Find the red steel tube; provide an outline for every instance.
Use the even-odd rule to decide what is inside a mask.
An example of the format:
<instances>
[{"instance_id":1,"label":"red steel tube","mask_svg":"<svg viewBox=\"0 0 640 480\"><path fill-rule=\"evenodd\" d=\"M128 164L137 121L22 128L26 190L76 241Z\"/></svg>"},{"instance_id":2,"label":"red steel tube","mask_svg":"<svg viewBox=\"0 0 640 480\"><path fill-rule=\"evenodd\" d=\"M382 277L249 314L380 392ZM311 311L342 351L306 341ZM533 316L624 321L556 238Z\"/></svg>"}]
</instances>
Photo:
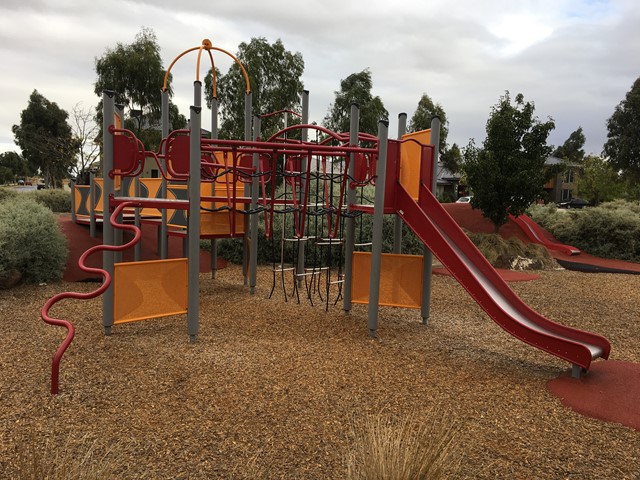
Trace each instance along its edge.
<instances>
[{"instance_id":1,"label":"red steel tube","mask_svg":"<svg viewBox=\"0 0 640 480\"><path fill-rule=\"evenodd\" d=\"M110 221L114 227L130 231L134 233L134 238L125 244L120 246L102 245L97 245L87 250L80 258L78 262L80 269L86 272L100 274L104 277L104 281L100 287L93 291L85 293L73 292L63 292L56 295L46 302L41 311L41 318L47 324L65 327L67 331L67 335L54 354L52 362L51 375L51 395L59 394L59 369L61 360L63 355L73 340L75 333L75 329L72 323L67 320L54 318L49 315L50 309L59 301L67 298L82 299L89 299L94 298L102 294L109 286L111 282L111 275L105 270L101 268L88 267L84 263L87 257L98 251L122 251L136 244L141 239L141 230L134 225L118 224L115 219L126 208L135 205L135 202L124 202L117 207L111 216Z\"/></svg>"}]
</instances>

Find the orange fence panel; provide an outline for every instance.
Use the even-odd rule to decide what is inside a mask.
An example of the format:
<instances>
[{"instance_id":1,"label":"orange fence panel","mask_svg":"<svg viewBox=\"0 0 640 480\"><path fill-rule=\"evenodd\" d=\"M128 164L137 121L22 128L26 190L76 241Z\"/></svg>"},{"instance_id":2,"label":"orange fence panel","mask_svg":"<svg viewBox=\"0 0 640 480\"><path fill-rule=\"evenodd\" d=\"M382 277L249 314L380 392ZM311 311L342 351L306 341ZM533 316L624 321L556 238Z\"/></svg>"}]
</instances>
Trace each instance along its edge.
<instances>
[{"instance_id":1,"label":"orange fence panel","mask_svg":"<svg viewBox=\"0 0 640 480\"><path fill-rule=\"evenodd\" d=\"M418 200L420 176L420 165L421 155L420 146L414 142L410 141L401 144L400 177L400 183L411 196L414 200ZM413 139L421 143L426 145L430 144L430 129L420 131L403 135L401 140Z\"/></svg>"},{"instance_id":2,"label":"orange fence panel","mask_svg":"<svg viewBox=\"0 0 640 480\"><path fill-rule=\"evenodd\" d=\"M188 258L183 258L174 259L116 263L114 271L114 320L115 324L186 313L188 297Z\"/></svg>"},{"instance_id":3,"label":"orange fence panel","mask_svg":"<svg viewBox=\"0 0 640 480\"><path fill-rule=\"evenodd\" d=\"M420 308L422 295L423 269L423 256L398 254L382 254L379 305L409 308ZM353 252L352 284L352 303L369 304L371 262L371 252Z\"/></svg>"}]
</instances>

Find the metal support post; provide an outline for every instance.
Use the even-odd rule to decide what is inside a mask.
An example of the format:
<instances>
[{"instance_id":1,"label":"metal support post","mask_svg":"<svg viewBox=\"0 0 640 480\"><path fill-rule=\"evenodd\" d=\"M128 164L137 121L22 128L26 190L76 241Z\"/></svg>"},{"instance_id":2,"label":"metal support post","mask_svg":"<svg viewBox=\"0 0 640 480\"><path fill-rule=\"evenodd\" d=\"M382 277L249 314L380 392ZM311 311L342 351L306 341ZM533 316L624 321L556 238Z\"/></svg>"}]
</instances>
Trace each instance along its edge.
<instances>
[{"instance_id":1,"label":"metal support post","mask_svg":"<svg viewBox=\"0 0 640 480\"><path fill-rule=\"evenodd\" d=\"M383 229L384 211L384 201L386 174L387 148L388 132L388 121L379 121L378 135L379 147L378 158L376 168L376 184L374 202L374 210L371 263L369 296L368 315L368 320L367 322L370 336L375 338L375 331L378 325L378 319L380 288L381 262L382 256Z\"/></svg>"},{"instance_id":2,"label":"metal support post","mask_svg":"<svg viewBox=\"0 0 640 480\"><path fill-rule=\"evenodd\" d=\"M113 168L113 155L114 151L113 142L113 135L109 130L114 124L114 99L115 93L111 91L103 91L103 193L103 245L113 245L114 241L113 227L110 222L110 213L109 198L114 192L114 181L108 174ZM113 280L102 296L103 302L102 323L106 335L110 335L114 320L114 297ZM103 268L113 279L114 267L114 259L113 252L109 251L103 251Z\"/></svg>"},{"instance_id":3,"label":"metal support post","mask_svg":"<svg viewBox=\"0 0 640 480\"><path fill-rule=\"evenodd\" d=\"M301 288L303 283L303 276L305 272L305 253L306 241L300 241L299 243L297 263L297 276L298 288ZM303 90L301 105L302 103L301 120L301 124L307 124L309 115L309 94L308 90ZM300 202L305 201L304 197L304 193L307 183L310 179L310 171L307 171L307 173L301 176L299 196L300 194ZM301 143L306 143L308 134L307 129L301 129ZM285 129L287 126L287 115L285 112ZM309 164L309 162L304 162L305 169ZM302 213L300 213L300 218L302 218Z\"/></svg>"},{"instance_id":4,"label":"metal support post","mask_svg":"<svg viewBox=\"0 0 640 480\"><path fill-rule=\"evenodd\" d=\"M351 292L353 261L353 254L355 247L355 217L349 216L345 219L344 240L344 245L345 259L343 283L343 310L350 313L352 306L352 297ZM358 146L359 119L359 108L358 104L354 102L351 106L350 115L350 146ZM356 204L356 190L350 185L353 182L347 181L348 186L346 204L347 202L347 212L351 213L351 205ZM352 152L350 159L347 175L351 178L355 178L355 156Z\"/></svg>"},{"instance_id":5,"label":"metal support post","mask_svg":"<svg viewBox=\"0 0 640 480\"><path fill-rule=\"evenodd\" d=\"M200 267L199 263L200 237L200 178L201 144L200 134L201 130L201 106L191 106L190 113L190 159L188 189L189 206L188 225L188 309L187 318L188 334L191 342L195 342L199 327L199 273ZM194 90L197 86L201 82L194 82Z\"/></svg>"},{"instance_id":6,"label":"metal support post","mask_svg":"<svg viewBox=\"0 0 640 480\"><path fill-rule=\"evenodd\" d=\"M423 324L427 325L430 315L430 303L432 287L432 272L433 254L425 245L423 252L424 252L423 281L421 306L421 316ZM435 194L437 183L437 170L439 158L440 124L440 117L434 116L431 123L430 142L434 146L433 163L433 169L431 191Z\"/></svg>"},{"instance_id":7,"label":"metal support post","mask_svg":"<svg viewBox=\"0 0 640 480\"><path fill-rule=\"evenodd\" d=\"M245 232L243 238L243 262L242 267L244 282L244 286L248 286L248 254L250 234L250 224L248 216L244 215L244 222ZM252 139L251 125L252 121L252 95L250 91L245 97L244 124L244 141L251 141ZM244 184L244 189L243 193L245 197L249 197L251 194L251 187L248 182Z\"/></svg>"},{"instance_id":8,"label":"metal support post","mask_svg":"<svg viewBox=\"0 0 640 480\"><path fill-rule=\"evenodd\" d=\"M211 103L211 132L210 139L218 139L218 101L217 97L213 97ZM210 239L211 261L211 278L215 280L217 273L218 244L216 239ZM215 183L213 187L212 195L215 195ZM235 210L231 213L235 216Z\"/></svg>"},{"instance_id":9,"label":"metal support post","mask_svg":"<svg viewBox=\"0 0 640 480\"><path fill-rule=\"evenodd\" d=\"M258 244L258 215L255 213L250 214L250 243L249 266L249 282L250 294L254 294L257 280L257 266ZM259 193L259 176L253 176L251 184L251 211L255 212L258 207ZM254 137L254 141L259 140L261 133L261 125L259 116L255 115L253 121ZM260 157L258 153L252 154L252 165L255 173L260 172Z\"/></svg>"},{"instance_id":10,"label":"metal support post","mask_svg":"<svg viewBox=\"0 0 640 480\"><path fill-rule=\"evenodd\" d=\"M168 259L168 241L167 210L162 208L161 213L161 222L158 228L158 251L161 259ZM162 138L167 138L169 134L169 91L165 89L162 93L161 115L162 121ZM162 177L160 188L160 198L167 199L167 182L163 175ZM167 146L164 142L161 163L161 168L167 173L166 160Z\"/></svg>"},{"instance_id":11,"label":"metal support post","mask_svg":"<svg viewBox=\"0 0 640 480\"><path fill-rule=\"evenodd\" d=\"M403 224L402 219L399 214L394 214L394 229L393 252L395 254L400 254L402 251L402 226ZM397 139L401 140L403 135L406 133L407 113L400 113L398 116L398 132Z\"/></svg>"},{"instance_id":12,"label":"metal support post","mask_svg":"<svg viewBox=\"0 0 640 480\"><path fill-rule=\"evenodd\" d=\"M89 191L89 196L88 200L89 204L89 214L90 212L89 220L90 224L89 225L90 237L95 238L97 234L97 224L96 219L95 206L97 201L96 196L95 180L95 176L94 172L90 172ZM103 223L105 216L103 211L103 213Z\"/></svg>"}]
</instances>

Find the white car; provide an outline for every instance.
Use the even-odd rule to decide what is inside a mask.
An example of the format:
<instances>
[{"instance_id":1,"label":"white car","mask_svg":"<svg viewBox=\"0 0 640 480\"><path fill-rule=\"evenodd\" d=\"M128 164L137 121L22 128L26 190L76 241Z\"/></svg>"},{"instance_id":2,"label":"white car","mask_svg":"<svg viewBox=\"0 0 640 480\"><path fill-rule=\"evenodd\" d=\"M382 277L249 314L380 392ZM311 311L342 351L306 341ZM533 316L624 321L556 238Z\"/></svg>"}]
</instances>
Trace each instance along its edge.
<instances>
[{"instance_id":1,"label":"white car","mask_svg":"<svg viewBox=\"0 0 640 480\"><path fill-rule=\"evenodd\" d=\"M472 196L464 196L457 199L456 203L470 203L472 198Z\"/></svg>"}]
</instances>

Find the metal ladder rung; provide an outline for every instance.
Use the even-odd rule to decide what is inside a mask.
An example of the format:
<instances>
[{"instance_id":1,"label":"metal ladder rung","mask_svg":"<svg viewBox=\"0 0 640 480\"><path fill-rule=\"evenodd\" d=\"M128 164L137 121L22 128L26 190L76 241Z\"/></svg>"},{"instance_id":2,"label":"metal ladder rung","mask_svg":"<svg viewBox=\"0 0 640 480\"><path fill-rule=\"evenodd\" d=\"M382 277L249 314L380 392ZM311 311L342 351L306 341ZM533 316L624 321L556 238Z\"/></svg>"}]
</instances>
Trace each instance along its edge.
<instances>
[{"instance_id":1,"label":"metal ladder rung","mask_svg":"<svg viewBox=\"0 0 640 480\"><path fill-rule=\"evenodd\" d=\"M290 267L284 268L285 267L281 267L277 268L273 268L272 272L283 272L290 271L294 270L294 267Z\"/></svg>"}]
</instances>

